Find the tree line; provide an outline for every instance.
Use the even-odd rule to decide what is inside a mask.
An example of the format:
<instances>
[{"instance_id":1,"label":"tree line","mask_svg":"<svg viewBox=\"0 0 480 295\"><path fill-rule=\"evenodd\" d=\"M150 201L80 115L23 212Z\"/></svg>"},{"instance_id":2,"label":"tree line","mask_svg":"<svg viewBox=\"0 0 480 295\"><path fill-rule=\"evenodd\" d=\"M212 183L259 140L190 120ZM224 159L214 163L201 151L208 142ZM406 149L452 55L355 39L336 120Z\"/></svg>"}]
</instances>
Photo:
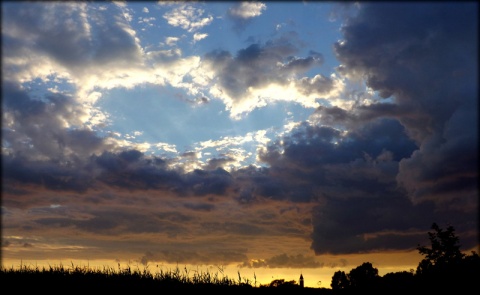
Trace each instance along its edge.
<instances>
[{"instance_id":1,"label":"tree line","mask_svg":"<svg viewBox=\"0 0 480 295\"><path fill-rule=\"evenodd\" d=\"M432 231L428 232L431 245L427 246L416 245L418 252L424 257L419 263L415 270L388 273L383 276L378 276L378 271L371 263L366 262L347 273L340 271L335 272L332 278L331 289L337 293L357 293L361 292L376 293L404 294L413 291L430 293L435 292L466 292L474 294L480 294L480 257L476 251L472 251L470 255L462 253L460 249L460 239L456 236L454 226L449 226L445 229L441 228L434 222L431 227Z\"/></svg>"}]
</instances>

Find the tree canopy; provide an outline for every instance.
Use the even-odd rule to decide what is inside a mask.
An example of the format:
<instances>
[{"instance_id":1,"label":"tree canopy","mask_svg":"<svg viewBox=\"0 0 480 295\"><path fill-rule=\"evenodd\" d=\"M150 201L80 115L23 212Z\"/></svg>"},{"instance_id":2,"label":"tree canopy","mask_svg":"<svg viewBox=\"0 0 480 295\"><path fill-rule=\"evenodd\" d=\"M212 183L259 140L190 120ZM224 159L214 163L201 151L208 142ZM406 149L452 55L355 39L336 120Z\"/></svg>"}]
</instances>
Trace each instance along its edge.
<instances>
[{"instance_id":1,"label":"tree canopy","mask_svg":"<svg viewBox=\"0 0 480 295\"><path fill-rule=\"evenodd\" d=\"M349 290L356 291L363 290L387 292L428 291L428 292L439 291L459 291L466 290L471 291L476 290L480 292L478 283L477 283L480 272L480 256L473 250L470 256L461 252L460 238L456 236L454 227L450 225L445 229L440 228L437 223L433 223L431 227L432 231L428 232L428 236L430 241L430 246L425 246L417 245L417 249L424 257L419 263L416 271L413 270L394 273L389 273L382 277L378 276L378 271L370 262L365 262L361 265L353 269L347 274L341 270L334 273L331 284L332 290Z\"/></svg>"},{"instance_id":2,"label":"tree canopy","mask_svg":"<svg viewBox=\"0 0 480 295\"><path fill-rule=\"evenodd\" d=\"M422 274L430 271L433 269L441 269L451 267L460 263L465 256L460 250L459 238L455 234L455 230L453 226L448 226L446 230L441 229L436 223L433 223L431 227L434 232L428 232L430 243L431 241L431 247L422 246L418 245L417 248L420 254L424 255L425 257L419 264L417 268L417 273Z\"/></svg>"}]
</instances>

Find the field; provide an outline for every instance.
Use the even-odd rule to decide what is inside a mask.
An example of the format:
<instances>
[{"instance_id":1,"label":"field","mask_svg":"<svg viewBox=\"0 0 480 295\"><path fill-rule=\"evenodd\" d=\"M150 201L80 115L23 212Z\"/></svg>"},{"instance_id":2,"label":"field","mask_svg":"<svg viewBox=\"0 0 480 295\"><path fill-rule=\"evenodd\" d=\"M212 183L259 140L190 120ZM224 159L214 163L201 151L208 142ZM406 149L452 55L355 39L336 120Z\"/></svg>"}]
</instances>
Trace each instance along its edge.
<instances>
[{"instance_id":1,"label":"field","mask_svg":"<svg viewBox=\"0 0 480 295\"><path fill-rule=\"evenodd\" d=\"M297 294L324 294L331 293L332 289L318 288L302 288L294 282L277 280L268 285L255 286L254 282L241 278L240 273L237 279L233 279L206 272L197 272L191 273L185 269L178 268L172 271L160 271L153 274L146 269L118 268L91 269L87 267L79 267L72 265L68 267L61 265L47 268L41 268L22 266L17 269L1 268L0 275L2 288L8 290L17 290L21 292L45 292L49 294L82 293L106 293L119 292L123 293L133 292L137 294L147 292L153 292L157 294L172 294L172 292L179 292L221 294L277 294L286 292Z\"/></svg>"}]
</instances>

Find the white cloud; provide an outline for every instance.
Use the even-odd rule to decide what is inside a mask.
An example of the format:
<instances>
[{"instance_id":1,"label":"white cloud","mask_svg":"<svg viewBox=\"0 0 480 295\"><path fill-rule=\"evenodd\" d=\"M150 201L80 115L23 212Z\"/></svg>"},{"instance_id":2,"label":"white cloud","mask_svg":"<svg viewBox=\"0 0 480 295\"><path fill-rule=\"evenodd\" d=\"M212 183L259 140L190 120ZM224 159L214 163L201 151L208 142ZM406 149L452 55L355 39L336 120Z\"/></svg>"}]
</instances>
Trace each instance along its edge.
<instances>
[{"instance_id":1,"label":"white cloud","mask_svg":"<svg viewBox=\"0 0 480 295\"><path fill-rule=\"evenodd\" d=\"M178 152L175 145L170 144L166 143L157 143L152 145L153 146L159 149L163 150L167 152L175 153L179 153Z\"/></svg>"},{"instance_id":2,"label":"white cloud","mask_svg":"<svg viewBox=\"0 0 480 295\"><path fill-rule=\"evenodd\" d=\"M150 23L156 20L156 18L154 17L140 17L139 23L145 23L150 25L151 26L154 24Z\"/></svg>"},{"instance_id":3,"label":"white cloud","mask_svg":"<svg viewBox=\"0 0 480 295\"><path fill-rule=\"evenodd\" d=\"M205 33L203 34L199 33L195 33L193 37L194 41L196 42L201 40L207 37L209 35Z\"/></svg>"},{"instance_id":4,"label":"white cloud","mask_svg":"<svg viewBox=\"0 0 480 295\"><path fill-rule=\"evenodd\" d=\"M111 2L118 6L123 8L127 6L127 2L125 1L113 1Z\"/></svg>"},{"instance_id":5,"label":"white cloud","mask_svg":"<svg viewBox=\"0 0 480 295\"><path fill-rule=\"evenodd\" d=\"M316 78L305 78L298 80L285 81L284 83L270 83L265 85L261 85L257 87L250 86L241 94L234 96L229 95L220 84L213 84L210 89L210 94L222 100L230 112L230 116L237 119L257 108L260 108L272 102L279 101L289 101L298 103L308 108L316 108L320 105L318 101L319 98L326 99L334 105L343 105L347 102L340 97L345 90L345 84L342 79L334 75L332 75L329 87L319 88L312 88L306 91L306 87L315 84ZM304 85L303 81L307 81L307 86Z\"/></svg>"},{"instance_id":6,"label":"white cloud","mask_svg":"<svg viewBox=\"0 0 480 295\"><path fill-rule=\"evenodd\" d=\"M177 8L176 8L169 12L165 13L163 17L166 19L169 24L176 27L180 27L188 32L192 32L202 28L208 25L213 21L213 17L210 15L206 17L202 17L204 13L204 10L195 8L191 6L187 5L183 5Z\"/></svg>"},{"instance_id":7,"label":"white cloud","mask_svg":"<svg viewBox=\"0 0 480 295\"><path fill-rule=\"evenodd\" d=\"M165 39L165 43L170 46L172 46L176 45L176 41L177 43L180 38L178 37L177 37L166 37Z\"/></svg>"},{"instance_id":8,"label":"white cloud","mask_svg":"<svg viewBox=\"0 0 480 295\"><path fill-rule=\"evenodd\" d=\"M266 9L266 5L264 3L256 2L243 2L230 9L230 14L235 17L246 19L260 16L262 13L262 11Z\"/></svg>"}]
</instances>

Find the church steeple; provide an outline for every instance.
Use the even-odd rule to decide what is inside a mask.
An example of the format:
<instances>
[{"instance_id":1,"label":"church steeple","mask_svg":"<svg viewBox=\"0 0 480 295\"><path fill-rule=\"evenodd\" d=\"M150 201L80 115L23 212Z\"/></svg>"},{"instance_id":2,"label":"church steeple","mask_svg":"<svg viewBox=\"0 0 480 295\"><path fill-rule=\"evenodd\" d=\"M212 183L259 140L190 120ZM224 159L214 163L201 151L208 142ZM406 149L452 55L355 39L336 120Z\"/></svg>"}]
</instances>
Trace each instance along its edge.
<instances>
[{"instance_id":1,"label":"church steeple","mask_svg":"<svg viewBox=\"0 0 480 295\"><path fill-rule=\"evenodd\" d=\"M299 281L301 289L302 288L304 287L304 279L302 274L301 273Z\"/></svg>"}]
</instances>

